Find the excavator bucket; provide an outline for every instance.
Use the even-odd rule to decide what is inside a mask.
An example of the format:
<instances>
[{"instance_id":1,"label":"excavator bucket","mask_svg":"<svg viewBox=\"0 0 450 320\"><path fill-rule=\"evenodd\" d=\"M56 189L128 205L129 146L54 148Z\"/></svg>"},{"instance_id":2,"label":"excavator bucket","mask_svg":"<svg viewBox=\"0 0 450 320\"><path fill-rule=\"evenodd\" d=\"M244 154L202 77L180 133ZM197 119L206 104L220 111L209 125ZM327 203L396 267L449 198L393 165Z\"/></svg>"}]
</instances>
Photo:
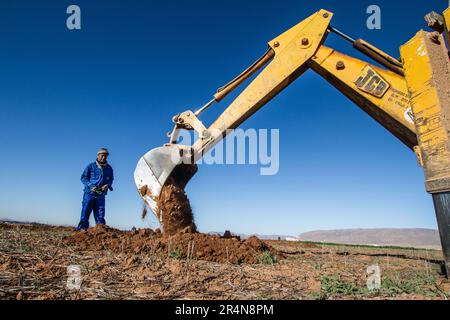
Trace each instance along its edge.
<instances>
[{"instance_id":1,"label":"excavator bucket","mask_svg":"<svg viewBox=\"0 0 450 320\"><path fill-rule=\"evenodd\" d=\"M134 174L135 183L139 192L145 203L153 212L158 217L160 217L158 206L158 200L161 192L165 184L169 182L184 188L188 182L197 171L197 166L194 164L184 164L180 155L182 150L176 145L171 145L157 148L152 150L146 154L139 160L136 168Z\"/></svg>"}]
</instances>

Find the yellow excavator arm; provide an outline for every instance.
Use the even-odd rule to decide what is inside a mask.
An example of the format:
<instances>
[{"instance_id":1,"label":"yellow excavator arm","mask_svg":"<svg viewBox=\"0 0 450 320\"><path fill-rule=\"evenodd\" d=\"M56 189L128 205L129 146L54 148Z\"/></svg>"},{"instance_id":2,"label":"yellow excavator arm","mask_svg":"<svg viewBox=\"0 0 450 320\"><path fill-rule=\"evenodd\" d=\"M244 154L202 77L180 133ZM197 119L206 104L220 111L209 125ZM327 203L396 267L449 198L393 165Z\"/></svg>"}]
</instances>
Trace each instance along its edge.
<instances>
[{"instance_id":1,"label":"yellow excavator arm","mask_svg":"<svg viewBox=\"0 0 450 320\"><path fill-rule=\"evenodd\" d=\"M358 59L347 56L323 45L327 35L331 32L329 24L333 14L325 10L321 10L276 38L269 42L269 51L255 64L261 67L262 62L269 62L260 73L226 109L208 129L193 124L194 129L199 128L200 139L195 143L191 152L187 152L186 156L190 157L199 158L225 136L229 129L235 129L307 70L311 69L318 73L413 150L417 143L414 121L410 104L407 84L404 76L397 74L402 72L401 64L398 60L396 65L392 64L396 72L380 68ZM251 69L238 80L234 81L220 90L215 96L214 100L219 101L236 87L236 82L241 82L257 70ZM199 113L189 111L180 115L176 119L180 127L197 122Z\"/></svg>"},{"instance_id":2,"label":"yellow excavator arm","mask_svg":"<svg viewBox=\"0 0 450 320\"><path fill-rule=\"evenodd\" d=\"M371 65L364 61L350 57L325 46L321 46L314 57L308 63L309 67L320 75L393 134L411 149L417 145L417 138L415 132L414 118L412 112L407 85L405 78L393 72Z\"/></svg>"},{"instance_id":3,"label":"yellow excavator arm","mask_svg":"<svg viewBox=\"0 0 450 320\"><path fill-rule=\"evenodd\" d=\"M230 132L250 117L307 70L313 70L346 96L416 153L420 164L425 167L428 192L433 192L446 262L450 256L450 155L449 124L446 117L450 109L448 100L450 77L445 68L449 68L447 52L442 35L422 31L402 48L402 61L396 59L361 39L355 40L330 25L333 14L326 10L320 10L268 43L268 51L250 67L225 86L219 89L211 101L197 111L186 111L172 118L175 125L168 144L149 152L140 159L135 172L135 181L142 198L158 217L157 201L162 189L168 179L176 180L183 188L196 171L195 162L199 159ZM224 111L211 126L206 127L198 117L215 103L221 100L259 70L259 74ZM384 67L379 67L356 58L348 56L324 45L327 35L333 32L351 42L354 48ZM191 146L177 145L178 130L198 131L199 139ZM434 72L438 71L448 85L444 88L432 80ZM441 60L445 58L444 68L438 69L436 60ZM446 10L442 19L449 17L445 21L450 22L450 11ZM449 194L440 200L434 195ZM448 210L440 208L448 201ZM448 34L448 24L442 31Z\"/></svg>"}]
</instances>

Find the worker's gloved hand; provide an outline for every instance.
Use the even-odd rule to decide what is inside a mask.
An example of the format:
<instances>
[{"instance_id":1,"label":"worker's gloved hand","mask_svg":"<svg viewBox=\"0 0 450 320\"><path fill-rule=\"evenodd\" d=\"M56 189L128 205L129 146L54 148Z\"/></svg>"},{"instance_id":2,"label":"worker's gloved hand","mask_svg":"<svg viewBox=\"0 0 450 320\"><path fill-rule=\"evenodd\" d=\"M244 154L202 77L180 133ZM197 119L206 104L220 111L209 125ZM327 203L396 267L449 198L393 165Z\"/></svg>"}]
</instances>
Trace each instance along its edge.
<instances>
[{"instance_id":1,"label":"worker's gloved hand","mask_svg":"<svg viewBox=\"0 0 450 320\"><path fill-rule=\"evenodd\" d=\"M98 195L102 195L104 192L103 188L98 188L95 186L91 189L92 191L92 192Z\"/></svg>"},{"instance_id":2,"label":"worker's gloved hand","mask_svg":"<svg viewBox=\"0 0 450 320\"><path fill-rule=\"evenodd\" d=\"M104 192L108 189L109 186L108 185L104 185L101 187L101 191Z\"/></svg>"}]
</instances>

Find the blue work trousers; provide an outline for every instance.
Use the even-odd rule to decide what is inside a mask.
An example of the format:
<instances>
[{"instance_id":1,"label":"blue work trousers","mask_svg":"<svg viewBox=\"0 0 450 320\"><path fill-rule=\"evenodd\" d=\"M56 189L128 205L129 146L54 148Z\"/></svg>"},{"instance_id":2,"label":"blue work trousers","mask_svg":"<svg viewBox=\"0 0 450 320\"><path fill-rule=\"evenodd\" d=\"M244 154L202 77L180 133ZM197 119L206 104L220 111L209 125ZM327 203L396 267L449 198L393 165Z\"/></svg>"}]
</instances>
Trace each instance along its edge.
<instances>
[{"instance_id":1,"label":"blue work trousers","mask_svg":"<svg viewBox=\"0 0 450 320\"><path fill-rule=\"evenodd\" d=\"M85 229L89 229L89 220L91 212L93 211L96 224L106 224L105 219L105 195L99 195L101 196L93 195L88 193L84 193L82 205L81 217L77 230Z\"/></svg>"}]
</instances>

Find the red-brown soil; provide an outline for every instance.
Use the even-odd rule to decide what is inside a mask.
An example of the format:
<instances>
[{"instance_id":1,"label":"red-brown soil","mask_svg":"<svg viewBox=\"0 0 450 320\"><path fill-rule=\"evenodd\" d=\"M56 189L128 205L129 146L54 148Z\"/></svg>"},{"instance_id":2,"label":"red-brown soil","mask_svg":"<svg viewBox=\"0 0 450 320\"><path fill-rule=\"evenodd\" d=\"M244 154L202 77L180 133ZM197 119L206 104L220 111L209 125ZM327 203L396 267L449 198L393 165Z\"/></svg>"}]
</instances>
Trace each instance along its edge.
<instances>
[{"instance_id":1,"label":"red-brown soil","mask_svg":"<svg viewBox=\"0 0 450 320\"><path fill-rule=\"evenodd\" d=\"M76 232L64 238L64 244L73 245L80 250L109 250L117 252L122 252L138 254L155 254L171 256L175 256L178 258L187 258L189 253L189 258L215 262L239 264L241 263L254 264L258 262L261 255L269 251L274 257L281 258L283 255L254 236L246 240L241 240L237 237L223 238L216 235L210 235L193 232L189 226L185 228L182 232L169 236L161 234L161 230L142 229L134 231L122 231L110 228L102 225L99 225L86 231Z\"/></svg>"}]
</instances>

